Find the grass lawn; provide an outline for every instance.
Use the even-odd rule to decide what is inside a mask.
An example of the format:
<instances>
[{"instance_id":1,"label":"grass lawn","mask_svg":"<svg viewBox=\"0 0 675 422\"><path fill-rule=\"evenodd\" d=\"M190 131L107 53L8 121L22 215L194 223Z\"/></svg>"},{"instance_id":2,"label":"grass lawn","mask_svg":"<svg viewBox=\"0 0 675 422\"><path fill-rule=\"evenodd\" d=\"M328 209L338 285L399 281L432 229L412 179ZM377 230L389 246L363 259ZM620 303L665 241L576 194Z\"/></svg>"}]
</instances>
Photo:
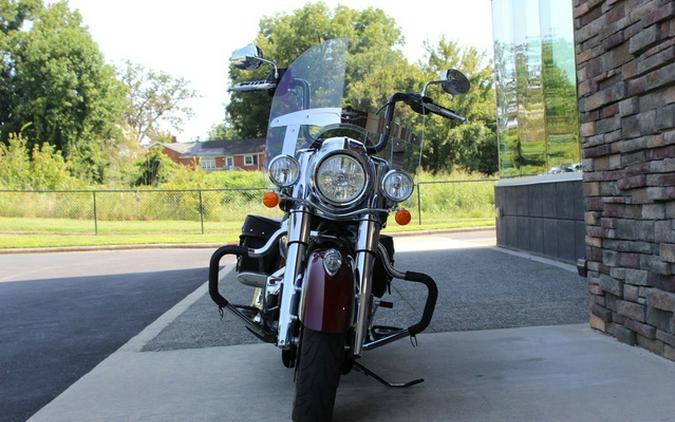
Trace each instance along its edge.
<instances>
[{"instance_id":1,"label":"grass lawn","mask_svg":"<svg viewBox=\"0 0 675 422\"><path fill-rule=\"evenodd\" d=\"M90 220L58 219L54 218L28 218L0 217L0 249L73 246L162 244L229 243L237 241L243 221L229 222L204 222L204 234L201 234L201 226L199 221L98 221L98 235L94 235L94 222ZM390 226L385 229L385 233L407 231L494 226L494 218L444 218L437 216L425 216L422 225L418 225L414 213L413 220L408 226L397 226L392 216L389 221Z\"/></svg>"}]
</instances>

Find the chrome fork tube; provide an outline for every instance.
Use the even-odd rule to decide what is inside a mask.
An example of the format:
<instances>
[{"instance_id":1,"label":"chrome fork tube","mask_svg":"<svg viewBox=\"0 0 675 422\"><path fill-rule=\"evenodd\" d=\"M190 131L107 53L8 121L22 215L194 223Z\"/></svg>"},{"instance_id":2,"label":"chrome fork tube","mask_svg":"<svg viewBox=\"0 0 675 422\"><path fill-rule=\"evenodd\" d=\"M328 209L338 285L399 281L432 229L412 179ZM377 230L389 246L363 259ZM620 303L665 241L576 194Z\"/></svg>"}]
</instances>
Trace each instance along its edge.
<instances>
[{"instance_id":1,"label":"chrome fork tube","mask_svg":"<svg viewBox=\"0 0 675 422\"><path fill-rule=\"evenodd\" d=\"M277 346L281 348L287 348L291 346L293 342L291 330L294 322L297 318L300 286L297 285L297 281L301 273L305 257L310 234L311 217L304 206L300 206L290 212L289 220L286 263L284 275L282 283L282 296L280 306Z\"/></svg>"},{"instance_id":2,"label":"chrome fork tube","mask_svg":"<svg viewBox=\"0 0 675 422\"><path fill-rule=\"evenodd\" d=\"M357 290L356 295L355 341L353 352L354 356L359 356L362 352L368 329L370 314L370 300L373 280L372 275L373 264L377 253L377 246L379 242L379 236L380 224L376 217L371 214L367 214L362 217L359 222L357 240L355 272Z\"/></svg>"}]
</instances>

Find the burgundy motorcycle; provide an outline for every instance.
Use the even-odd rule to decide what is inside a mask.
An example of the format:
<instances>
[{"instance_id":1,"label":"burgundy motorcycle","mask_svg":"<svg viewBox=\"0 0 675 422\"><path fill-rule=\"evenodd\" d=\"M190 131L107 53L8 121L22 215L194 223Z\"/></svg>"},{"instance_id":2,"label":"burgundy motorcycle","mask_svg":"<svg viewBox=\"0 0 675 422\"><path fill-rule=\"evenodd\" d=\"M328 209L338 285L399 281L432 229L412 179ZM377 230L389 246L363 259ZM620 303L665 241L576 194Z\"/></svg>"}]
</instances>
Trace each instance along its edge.
<instances>
[{"instance_id":1,"label":"burgundy motorcycle","mask_svg":"<svg viewBox=\"0 0 675 422\"><path fill-rule=\"evenodd\" d=\"M274 68L266 80L239 83L231 89L237 91L266 90L273 95L267 135L267 173L276 190L265 195L264 204L284 210L282 220L250 215L245 219L239 246L223 246L214 253L210 261L209 292L218 307L233 312L257 338L280 348L283 365L295 369L295 398L293 406L293 421L331 421L339 378L354 368L390 387L407 387L423 381L419 379L404 383L388 382L358 362L363 353L407 337L413 337L427 328L432 317L437 297L437 288L432 278L424 273L397 270L394 266L394 244L391 237L380 233L393 210L398 224L408 224L411 214L398 206L412 195L414 186L412 172L419 167L421 156L421 139L393 122L396 106L402 103L421 115L433 114L460 122L466 120L453 111L435 104L425 93L430 85L440 85L447 93L458 95L469 91L469 82L461 72L450 70L439 80L426 83L421 93L394 93L380 110L382 115L353 110L343 104L348 60L348 41L337 38L315 46L306 51L286 69L278 69L274 62L264 58L259 48L250 45L234 53L231 62L236 68L251 70L267 64ZM394 304L382 299L394 279L424 285L428 292L421 319L406 328L375 325L374 317L379 307L391 308ZM238 256L236 271L238 281L254 289L253 305L234 305L221 295L218 290L220 259L229 253Z\"/></svg>"}]
</instances>

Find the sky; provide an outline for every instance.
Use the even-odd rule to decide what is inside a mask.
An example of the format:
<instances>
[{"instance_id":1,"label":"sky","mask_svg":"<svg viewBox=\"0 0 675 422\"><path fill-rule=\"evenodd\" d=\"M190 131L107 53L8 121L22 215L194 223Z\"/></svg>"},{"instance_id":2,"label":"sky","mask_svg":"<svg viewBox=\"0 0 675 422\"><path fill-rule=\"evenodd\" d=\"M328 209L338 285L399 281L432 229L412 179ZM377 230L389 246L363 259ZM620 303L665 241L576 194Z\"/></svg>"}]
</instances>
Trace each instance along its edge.
<instances>
[{"instance_id":1,"label":"sky","mask_svg":"<svg viewBox=\"0 0 675 422\"><path fill-rule=\"evenodd\" d=\"M71 8L79 10L87 27L109 63L118 65L127 60L189 80L200 97L189 102L195 114L177 135L179 141L205 140L210 127L223 121L225 116L224 107L228 100L227 89L227 70L229 55L235 50L253 41L256 36L260 17L290 12L307 4L307 0L262 0L252 1L195 0L185 1L151 0L68 0ZM474 46L492 56L491 0L448 0L442 1L420 0L412 2L396 0L323 0L331 9L339 4L353 8L379 7L396 20L406 40L403 52L412 62L422 57L424 41L434 42L442 36L468 46Z\"/></svg>"}]
</instances>

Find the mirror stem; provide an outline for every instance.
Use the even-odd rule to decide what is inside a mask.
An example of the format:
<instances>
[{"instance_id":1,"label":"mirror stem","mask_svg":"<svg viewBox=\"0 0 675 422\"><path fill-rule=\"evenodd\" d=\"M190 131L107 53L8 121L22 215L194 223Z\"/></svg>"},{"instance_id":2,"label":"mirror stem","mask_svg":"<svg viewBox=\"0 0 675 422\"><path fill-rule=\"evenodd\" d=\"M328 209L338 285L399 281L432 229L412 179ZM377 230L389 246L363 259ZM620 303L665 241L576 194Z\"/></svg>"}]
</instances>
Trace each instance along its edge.
<instances>
[{"instance_id":1,"label":"mirror stem","mask_svg":"<svg viewBox=\"0 0 675 422\"><path fill-rule=\"evenodd\" d=\"M275 81L278 81L279 77L278 70L278 68L275 62L273 61L258 57L256 59L262 62L272 65L274 69L274 75Z\"/></svg>"},{"instance_id":2,"label":"mirror stem","mask_svg":"<svg viewBox=\"0 0 675 422\"><path fill-rule=\"evenodd\" d=\"M427 82L424 84L420 94L423 98L425 96L428 86L432 85L441 84L445 82L447 82L443 80L436 80L438 81L433 81Z\"/></svg>"}]
</instances>

